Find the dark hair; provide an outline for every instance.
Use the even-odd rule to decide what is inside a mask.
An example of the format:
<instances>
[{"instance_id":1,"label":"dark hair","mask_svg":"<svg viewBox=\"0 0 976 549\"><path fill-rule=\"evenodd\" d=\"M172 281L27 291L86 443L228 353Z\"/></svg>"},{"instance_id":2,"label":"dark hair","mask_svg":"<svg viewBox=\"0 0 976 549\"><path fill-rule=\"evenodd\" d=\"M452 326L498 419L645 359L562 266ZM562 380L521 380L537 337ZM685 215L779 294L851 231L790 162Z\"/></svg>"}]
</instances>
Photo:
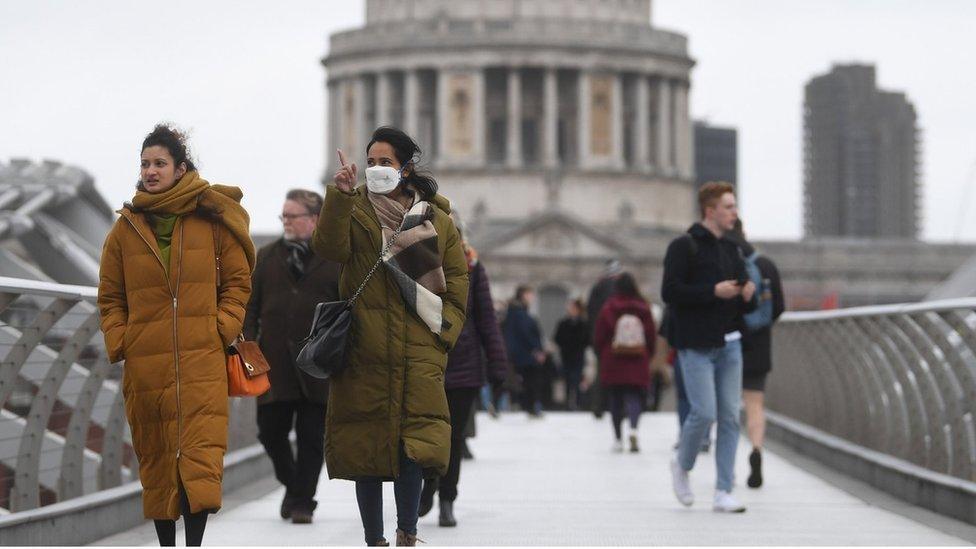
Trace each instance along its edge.
<instances>
[{"instance_id":1,"label":"dark hair","mask_svg":"<svg viewBox=\"0 0 976 549\"><path fill-rule=\"evenodd\" d=\"M737 219L732 230L726 233L723 238L736 244L741 250L744 256L747 257L752 256L756 249L749 243L745 236L741 219Z\"/></svg>"},{"instance_id":2,"label":"dark hair","mask_svg":"<svg viewBox=\"0 0 976 549\"><path fill-rule=\"evenodd\" d=\"M145 151L148 147L155 146L161 146L167 149L174 161L174 165L178 167L181 163L185 164L187 171L195 171L196 167L192 159L186 143L187 139L186 133L177 129L170 125L165 123L160 123L155 126L152 132L147 135L143 141L141 151Z\"/></svg>"},{"instance_id":3,"label":"dark hair","mask_svg":"<svg viewBox=\"0 0 976 549\"><path fill-rule=\"evenodd\" d=\"M417 168L422 152L419 146L408 134L397 128L390 126L382 126L374 131L366 149L367 156L372 145L378 142L387 143L394 149L394 153L403 168L410 166L409 173L404 177L404 181L418 191L424 200L431 200L438 191L438 185L434 178L428 173Z\"/></svg>"},{"instance_id":4,"label":"dark hair","mask_svg":"<svg viewBox=\"0 0 976 549\"><path fill-rule=\"evenodd\" d=\"M516 290L514 299L519 303L525 304L524 298L526 294L535 291L532 287L528 285L519 285Z\"/></svg>"},{"instance_id":5,"label":"dark hair","mask_svg":"<svg viewBox=\"0 0 976 549\"><path fill-rule=\"evenodd\" d=\"M641 299L646 301L641 292L634 276L628 272L624 272L619 275L614 284L614 294Z\"/></svg>"},{"instance_id":6,"label":"dark hair","mask_svg":"<svg viewBox=\"0 0 976 549\"><path fill-rule=\"evenodd\" d=\"M323 205L323 197L319 194L313 191L302 189L290 189L286 195L286 200L294 201L304 206L309 214L314 215L319 215Z\"/></svg>"},{"instance_id":7,"label":"dark hair","mask_svg":"<svg viewBox=\"0 0 976 549\"><path fill-rule=\"evenodd\" d=\"M187 134L167 123L159 123L154 128L145 138L142 145L141 151L153 146L162 146L167 150L174 160L174 166L178 167L181 163L185 164L187 171L193 171L197 169L191 157L187 144ZM212 207L202 204L198 204L194 213L208 220L217 220L221 218L220 212ZM151 225L154 215L137 208L130 203L125 203L126 207L135 213L144 213ZM137 185L137 189L141 191L146 190L140 180Z\"/></svg>"}]
</instances>

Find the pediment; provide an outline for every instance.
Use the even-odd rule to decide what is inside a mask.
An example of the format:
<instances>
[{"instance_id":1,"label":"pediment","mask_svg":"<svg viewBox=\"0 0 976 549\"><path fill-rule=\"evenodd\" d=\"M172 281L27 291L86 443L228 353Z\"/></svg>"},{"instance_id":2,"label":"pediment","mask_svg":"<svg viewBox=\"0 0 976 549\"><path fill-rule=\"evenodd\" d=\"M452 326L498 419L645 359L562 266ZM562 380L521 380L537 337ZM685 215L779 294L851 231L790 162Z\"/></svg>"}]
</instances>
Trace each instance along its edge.
<instances>
[{"instance_id":1,"label":"pediment","mask_svg":"<svg viewBox=\"0 0 976 549\"><path fill-rule=\"evenodd\" d=\"M479 247L480 253L485 256L502 257L545 257L583 259L590 258L625 257L631 255L631 250L622 242L615 238L589 226L569 214L558 212L550 212L532 218L508 231L503 232Z\"/></svg>"}]
</instances>

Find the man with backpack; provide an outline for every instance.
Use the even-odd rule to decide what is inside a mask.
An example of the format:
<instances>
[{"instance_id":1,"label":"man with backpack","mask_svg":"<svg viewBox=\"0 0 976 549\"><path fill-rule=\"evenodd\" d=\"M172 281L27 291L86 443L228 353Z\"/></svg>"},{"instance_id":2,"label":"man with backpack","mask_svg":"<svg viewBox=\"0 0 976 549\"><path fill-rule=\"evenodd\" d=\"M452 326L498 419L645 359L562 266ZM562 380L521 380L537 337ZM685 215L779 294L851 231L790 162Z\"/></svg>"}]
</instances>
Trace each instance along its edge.
<instances>
[{"instance_id":1,"label":"man with backpack","mask_svg":"<svg viewBox=\"0 0 976 549\"><path fill-rule=\"evenodd\" d=\"M758 488L762 486L762 452L765 430L764 392L767 376L771 369L772 326L785 310L785 302L779 272L774 262L767 257L758 253L745 238L741 221L737 221L735 229L725 237L737 244L743 252L750 278L757 286L756 298L758 304L756 310L743 316L746 329L742 337L743 360L743 398L746 413L747 433L753 448L749 458L750 474L747 480L747 487Z\"/></svg>"},{"instance_id":2,"label":"man with backpack","mask_svg":"<svg viewBox=\"0 0 976 549\"><path fill-rule=\"evenodd\" d=\"M670 309L668 339L678 354L690 411L682 427L678 450L671 463L673 488L679 503L690 507L694 501L689 476L711 424L717 421L716 459L717 481L713 509L718 512L744 512L745 508L732 495L735 459L739 433L739 408L741 403L743 314L755 309L754 294L757 286L749 279L741 249L723 236L733 230L737 215L736 197L731 183L707 183L700 189L698 198L702 221L693 225L687 233L670 242L665 257L661 296Z\"/></svg>"}]
</instances>

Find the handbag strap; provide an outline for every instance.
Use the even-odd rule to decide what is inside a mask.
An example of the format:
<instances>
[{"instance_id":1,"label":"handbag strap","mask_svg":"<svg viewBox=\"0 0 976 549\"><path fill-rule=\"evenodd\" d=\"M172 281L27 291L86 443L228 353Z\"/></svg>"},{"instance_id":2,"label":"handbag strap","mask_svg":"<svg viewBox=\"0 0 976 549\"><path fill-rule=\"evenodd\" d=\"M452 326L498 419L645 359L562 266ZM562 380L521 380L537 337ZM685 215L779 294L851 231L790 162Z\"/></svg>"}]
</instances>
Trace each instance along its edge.
<instances>
[{"instance_id":1,"label":"handbag strap","mask_svg":"<svg viewBox=\"0 0 976 549\"><path fill-rule=\"evenodd\" d=\"M352 296L348 301L348 305L351 307L360 296L364 290L368 282L382 263L387 253L389 252L397 238L402 233L402 226L393 233L393 234L381 252L380 256L373 265L363 281Z\"/></svg>"}]
</instances>

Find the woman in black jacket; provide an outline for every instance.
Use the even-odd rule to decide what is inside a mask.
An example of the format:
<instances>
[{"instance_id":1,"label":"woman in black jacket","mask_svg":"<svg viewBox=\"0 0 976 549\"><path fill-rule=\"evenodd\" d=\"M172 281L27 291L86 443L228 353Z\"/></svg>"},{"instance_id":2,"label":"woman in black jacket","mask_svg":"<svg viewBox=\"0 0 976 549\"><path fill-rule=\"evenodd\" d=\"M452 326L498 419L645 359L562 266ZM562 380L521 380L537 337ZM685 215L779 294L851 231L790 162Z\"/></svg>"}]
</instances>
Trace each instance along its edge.
<instances>
[{"instance_id":1,"label":"woman in black jacket","mask_svg":"<svg viewBox=\"0 0 976 549\"><path fill-rule=\"evenodd\" d=\"M766 420L764 408L764 393L767 376L772 367L772 326L785 310L785 304L780 275L774 262L765 256L757 254L755 249L744 237L741 221L737 221L735 230L725 237L739 246L745 258L754 261L760 272L763 280L763 295L758 296L760 300L772 299L772 324L756 331L743 330L742 348L743 358L743 399L746 415L747 434L753 447L749 460L750 464L750 473L746 484L751 488L759 488L763 483L761 454L764 443Z\"/></svg>"}]
</instances>

